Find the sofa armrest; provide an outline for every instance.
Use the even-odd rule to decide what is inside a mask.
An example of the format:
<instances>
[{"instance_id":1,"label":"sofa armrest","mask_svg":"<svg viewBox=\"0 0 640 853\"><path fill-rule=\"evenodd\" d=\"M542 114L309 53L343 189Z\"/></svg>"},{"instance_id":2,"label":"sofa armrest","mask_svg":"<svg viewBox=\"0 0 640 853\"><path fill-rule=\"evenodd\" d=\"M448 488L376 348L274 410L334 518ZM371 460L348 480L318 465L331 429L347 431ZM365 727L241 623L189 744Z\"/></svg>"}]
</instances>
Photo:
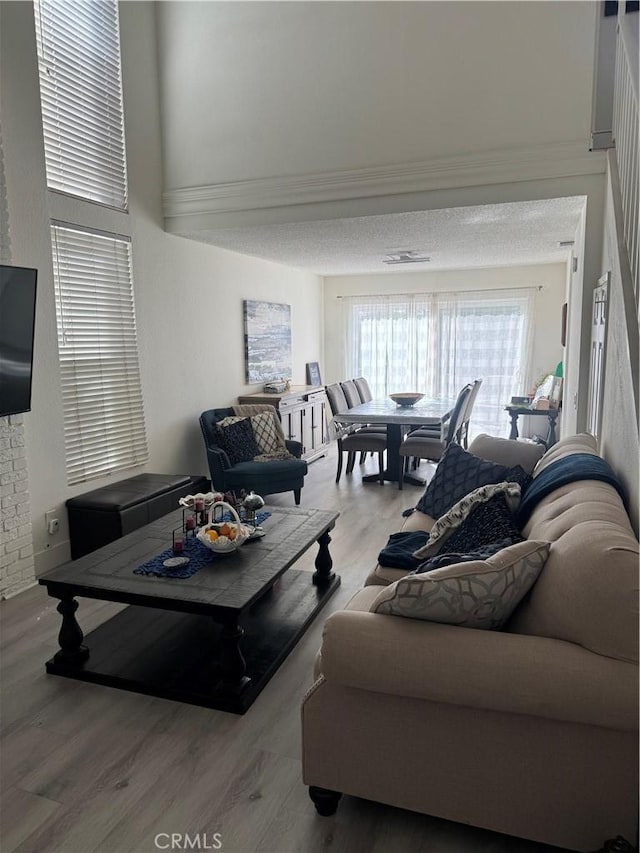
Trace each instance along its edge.
<instances>
[{"instance_id":1,"label":"sofa armrest","mask_svg":"<svg viewBox=\"0 0 640 853\"><path fill-rule=\"evenodd\" d=\"M435 702L564 720L619 730L637 730L638 668L633 664L597 655L573 643L528 635L471 629L367 612L339 611L331 616L325 624L322 648L322 673L327 682L369 691L423 699Z\"/></svg>"}]
</instances>

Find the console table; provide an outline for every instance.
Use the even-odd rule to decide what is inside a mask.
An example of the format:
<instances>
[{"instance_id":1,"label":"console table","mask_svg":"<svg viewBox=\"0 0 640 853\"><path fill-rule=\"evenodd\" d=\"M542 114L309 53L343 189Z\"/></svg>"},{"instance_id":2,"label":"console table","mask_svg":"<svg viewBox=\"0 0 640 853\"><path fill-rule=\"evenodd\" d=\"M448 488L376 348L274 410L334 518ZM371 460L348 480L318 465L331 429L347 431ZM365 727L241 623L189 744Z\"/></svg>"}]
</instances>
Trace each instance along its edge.
<instances>
[{"instance_id":1,"label":"console table","mask_svg":"<svg viewBox=\"0 0 640 853\"><path fill-rule=\"evenodd\" d=\"M302 458L309 462L324 455L330 443L327 422L327 397L323 386L292 386L289 390L281 393L271 393L261 392L238 397L238 404L272 404L280 413L284 432L287 439L300 442L303 447Z\"/></svg>"},{"instance_id":2,"label":"console table","mask_svg":"<svg viewBox=\"0 0 640 853\"><path fill-rule=\"evenodd\" d=\"M517 439L519 435L517 424L519 415L534 416L545 416L548 418L549 426L546 442L548 448L555 444L557 440L556 431L556 424L559 413L559 408L551 408L547 410L538 410L520 405L508 405L504 408L509 414L511 421L510 439Z\"/></svg>"}]
</instances>

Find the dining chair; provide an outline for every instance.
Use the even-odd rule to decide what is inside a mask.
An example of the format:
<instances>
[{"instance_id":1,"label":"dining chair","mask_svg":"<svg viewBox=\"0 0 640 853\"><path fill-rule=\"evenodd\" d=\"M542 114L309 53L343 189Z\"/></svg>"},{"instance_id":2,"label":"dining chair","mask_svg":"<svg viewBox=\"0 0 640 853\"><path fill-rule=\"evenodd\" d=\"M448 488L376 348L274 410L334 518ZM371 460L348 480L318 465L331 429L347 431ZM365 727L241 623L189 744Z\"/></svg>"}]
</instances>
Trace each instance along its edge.
<instances>
[{"instance_id":1,"label":"dining chair","mask_svg":"<svg viewBox=\"0 0 640 853\"><path fill-rule=\"evenodd\" d=\"M356 405L370 401L373 396L367 381L363 376L357 379L347 380L340 383L350 408ZM365 424L359 427L359 431L364 431L368 433L386 434L386 425ZM366 452L361 452L360 459L360 464L363 464L366 458Z\"/></svg>"},{"instance_id":2,"label":"dining chair","mask_svg":"<svg viewBox=\"0 0 640 853\"><path fill-rule=\"evenodd\" d=\"M469 394L459 430L458 442L466 449L468 448L468 438L469 424L472 413L480 387L484 379L476 379L472 384L472 389L470 394Z\"/></svg>"},{"instance_id":3,"label":"dining chair","mask_svg":"<svg viewBox=\"0 0 640 853\"><path fill-rule=\"evenodd\" d=\"M349 424L336 420L336 415L350 408L340 382L324 386L333 416L331 423L331 428L333 435L336 439L338 448L338 464L336 478L336 483L340 479L343 463L343 453L347 453L347 462L346 473L350 474L354 469L356 455L359 451L363 462L363 455L369 452L378 453L379 480L383 484L384 454L387 445L386 428L382 427L383 431L373 431L366 426L358 428L357 424Z\"/></svg>"},{"instance_id":4,"label":"dining chair","mask_svg":"<svg viewBox=\"0 0 640 853\"><path fill-rule=\"evenodd\" d=\"M363 377L358 377L353 380L359 394L360 400L363 403L371 401L373 397L368 381Z\"/></svg>"},{"instance_id":5,"label":"dining chair","mask_svg":"<svg viewBox=\"0 0 640 853\"><path fill-rule=\"evenodd\" d=\"M439 461L449 444L459 439L460 431L468 399L473 386L467 383L460 391L448 422L442 429L439 436L429 429L417 429L410 433L400 446L399 452L401 457L399 469L399 489L403 489L403 478L405 465L411 457L433 461Z\"/></svg>"},{"instance_id":6,"label":"dining chair","mask_svg":"<svg viewBox=\"0 0 640 853\"><path fill-rule=\"evenodd\" d=\"M362 401L357 387L354 380L350 378L350 380L341 381L340 384L346 399L349 408L359 405Z\"/></svg>"},{"instance_id":7,"label":"dining chair","mask_svg":"<svg viewBox=\"0 0 640 853\"><path fill-rule=\"evenodd\" d=\"M339 383L344 395L348 408L352 408L365 402L369 402L373 398L366 379L361 378L357 379L346 380ZM379 424L368 424L364 425L358 425L358 431L363 430L367 432L386 434L386 426ZM369 395L367 399L363 398L358 382L364 382Z\"/></svg>"}]
</instances>

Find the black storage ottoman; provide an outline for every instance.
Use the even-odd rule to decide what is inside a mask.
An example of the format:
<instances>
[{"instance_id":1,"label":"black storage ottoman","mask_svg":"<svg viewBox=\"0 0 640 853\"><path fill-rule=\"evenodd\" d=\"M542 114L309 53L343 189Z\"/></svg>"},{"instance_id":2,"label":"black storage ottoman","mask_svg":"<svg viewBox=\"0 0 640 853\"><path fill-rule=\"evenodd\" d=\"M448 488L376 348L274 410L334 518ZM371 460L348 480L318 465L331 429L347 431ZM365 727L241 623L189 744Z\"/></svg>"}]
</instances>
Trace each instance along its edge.
<instances>
[{"instance_id":1,"label":"black storage ottoman","mask_svg":"<svg viewBox=\"0 0 640 853\"><path fill-rule=\"evenodd\" d=\"M69 499L66 503L68 513L72 559L77 559L178 508L178 499L188 494L208 491L211 483L206 477L199 475L142 474Z\"/></svg>"}]
</instances>

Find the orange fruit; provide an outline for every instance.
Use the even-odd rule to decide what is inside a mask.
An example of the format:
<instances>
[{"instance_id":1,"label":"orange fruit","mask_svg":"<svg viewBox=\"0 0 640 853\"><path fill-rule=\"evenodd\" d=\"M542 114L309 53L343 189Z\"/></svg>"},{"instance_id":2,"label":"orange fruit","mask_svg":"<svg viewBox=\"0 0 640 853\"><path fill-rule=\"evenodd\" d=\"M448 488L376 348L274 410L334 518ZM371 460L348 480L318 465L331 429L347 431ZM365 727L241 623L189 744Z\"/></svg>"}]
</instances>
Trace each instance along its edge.
<instances>
[{"instance_id":1,"label":"orange fruit","mask_svg":"<svg viewBox=\"0 0 640 853\"><path fill-rule=\"evenodd\" d=\"M209 537L210 541L214 541L218 538L218 534L215 530L211 529L207 531L207 536Z\"/></svg>"},{"instance_id":2,"label":"orange fruit","mask_svg":"<svg viewBox=\"0 0 640 853\"><path fill-rule=\"evenodd\" d=\"M225 522L220 526L219 531L219 535L226 536L228 537L231 529L228 523Z\"/></svg>"}]
</instances>

